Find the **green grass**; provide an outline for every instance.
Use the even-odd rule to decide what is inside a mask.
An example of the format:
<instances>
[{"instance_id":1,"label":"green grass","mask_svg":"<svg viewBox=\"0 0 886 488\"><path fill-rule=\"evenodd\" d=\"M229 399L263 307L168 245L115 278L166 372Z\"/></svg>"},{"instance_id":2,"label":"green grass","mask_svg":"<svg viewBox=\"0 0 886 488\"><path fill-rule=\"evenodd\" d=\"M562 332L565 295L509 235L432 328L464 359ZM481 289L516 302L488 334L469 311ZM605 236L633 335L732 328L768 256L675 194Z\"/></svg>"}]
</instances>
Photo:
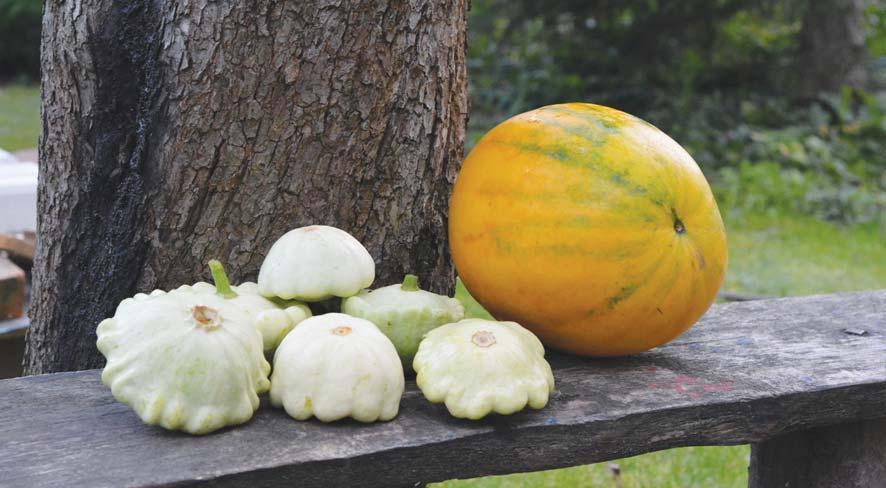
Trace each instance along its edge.
<instances>
[{"instance_id":1,"label":"green grass","mask_svg":"<svg viewBox=\"0 0 886 488\"><path fill-rule=\"evenodd\" d=\"M728 447L692 447L667 450L624 459L613 462L515 475L489 477L470 480L453 480L428 486L435 488L493 488L558 487L581 486L585 487L662 488L678 488L709 487L726 488L747 486L747 468L749 452L748 446ZM618 464L622 485L618 484L608 465Z\"/></svg>"},{"instance_id":2,"label":"green grass","mask_svg":"<svg viewBox=\"0 0 886 488\"><path fill-rule=\"evenodd\" d=\"M33 148L37 146L40 127L40 118L39 114L40 100L39 87L35 85L24 85L14 84L0 86L0 148L9 151L14 151Z\"/></svg>"},{"instance_id":3,"label":"green grass","mask_svg":"<svg viewBox=\"0 0 886 488\"><path fill-rule=\"evenodd\" d=\"M765 295L782 296L886 288L886 229L876 224L841 226L823 222L810 216L776 214L772 216L753 215L745 216L727 216L726 223L729 242L729 265L723 289Z\"/></svg>"}]
</instances>

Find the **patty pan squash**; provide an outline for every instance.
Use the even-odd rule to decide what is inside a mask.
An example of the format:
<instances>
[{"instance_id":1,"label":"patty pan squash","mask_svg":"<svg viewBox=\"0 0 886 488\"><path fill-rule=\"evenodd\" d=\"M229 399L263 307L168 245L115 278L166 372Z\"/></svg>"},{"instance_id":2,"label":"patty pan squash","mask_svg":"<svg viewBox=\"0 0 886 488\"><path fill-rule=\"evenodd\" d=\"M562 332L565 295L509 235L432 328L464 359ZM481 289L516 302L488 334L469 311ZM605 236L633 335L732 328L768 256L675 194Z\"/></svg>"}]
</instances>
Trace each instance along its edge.
<instances>
[{"instance_id":1,"label":"patty pan squash","mask_svg":"<svg viewBox=\"0 0 886 488\"><path fill-rule=\"evenodd\" d=\"M274 352L284 337L299 323L313 315L310 308L303 303L293 300L271 300L260 295L256 284L252 282L245 282L231 288L239 295L234 301L250 313L254 319L254 325L262 335L264 353L272 358Z\"/></svg>"},{"instance_id":2,"label":"patty pan squash","mask_svg":"<svg viewBox=\"0 0 886 488\"><path fill-rule=\"evenodd\" d=\"M249 420L259 405L258 394L268 390L270 366L263 353L262 336L253 324L253 316L229 297L232 292L225 281L217 288L206 283L182 286L169 292L155 290L149 294L140 293L118 304L114 317L103 320L97 327L97 348L108 359L101 378L117 400L130 406L145 423L195 434L205 434L226 426L240 424Z\"/></svg>"},{"instance_id":3,"label":"patty pan squash","mask_svg":"<svg viewBox=\"0 0 886 488\"><path fill-rule=\"evenodd\" d=\"M464 308L458 300L419 289L417 275L406 275L402 284L391 285L373 290L365 290L354 296L344 299L342 303L342 312L371 321L391 340L407 369L411 367L412 360L424 335L432 329L444 324L458 321L464 318Z\"/></svg>"},{"instance_id":4,"label":"patty pan squash","mask_svg":"<svg viewBox=\"0 0 886 488\"><path fill-rule=\"evenodd\" d=\"M466 319L459 322L444 325L429 331L420 345L413 363L417 384L426 398L433 403L444 403L451 415L458 418L479 419L493 412L506 415L520 411L528 405L532 408L539 409L545 406L554 387L554 379L550 366L544 357L544 349L538 338L528 330L513 322L499 322L480 319Z\"/></svg>"},{"instance_id":5,"label":"patty pan squash","mask_svg":"<svg viewBox=\"0 0 886 488\"><path fill-rule=\"evenodd\" d=\"M343 230L328 226L314 225L295 229L286 233L273 244L261 266L258 278L258 289L262 296L313 302L325 300L334 297L348 297L371 285L375 276L375 264L370 254L358 240Z\"/></svg>"},{"instance_id":6,"label":"patty pan squash","mask_svg":"<svg viewBox=\"0 0 886 488\"><path fill-rule=\"evenodd\" d=\"M366 320L339 313L331 313L313 317L304 321L284 338L275 355L273 373L271 377L270 399L274 406L283 407L289 415L298 420L305 420L314 416L325 423L349 417L362 422L385 421L394 418L398 414L400 400L404 390L404 375L400 360L392 343L375 325Z\"/></svg>"}]
</instances>

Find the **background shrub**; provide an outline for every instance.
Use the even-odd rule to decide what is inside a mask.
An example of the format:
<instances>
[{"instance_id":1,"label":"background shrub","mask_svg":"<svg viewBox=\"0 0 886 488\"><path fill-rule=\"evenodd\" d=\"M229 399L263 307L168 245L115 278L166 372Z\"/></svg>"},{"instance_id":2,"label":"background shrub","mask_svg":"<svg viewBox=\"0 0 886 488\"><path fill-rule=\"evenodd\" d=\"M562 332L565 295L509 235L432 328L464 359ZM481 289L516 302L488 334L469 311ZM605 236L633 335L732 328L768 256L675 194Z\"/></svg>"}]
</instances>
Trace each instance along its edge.
<instances>
[{"instance_id":1,"label":"background shrub","mask_svg":"<svg viewBox=\"0 0 886 488\"><path fill-rule=\"evenodd\" d=\"M37 80L39 76L39 52L41 27L42 7L42 0L0 0L0 79Z\"/></svg>"}]
</instances>

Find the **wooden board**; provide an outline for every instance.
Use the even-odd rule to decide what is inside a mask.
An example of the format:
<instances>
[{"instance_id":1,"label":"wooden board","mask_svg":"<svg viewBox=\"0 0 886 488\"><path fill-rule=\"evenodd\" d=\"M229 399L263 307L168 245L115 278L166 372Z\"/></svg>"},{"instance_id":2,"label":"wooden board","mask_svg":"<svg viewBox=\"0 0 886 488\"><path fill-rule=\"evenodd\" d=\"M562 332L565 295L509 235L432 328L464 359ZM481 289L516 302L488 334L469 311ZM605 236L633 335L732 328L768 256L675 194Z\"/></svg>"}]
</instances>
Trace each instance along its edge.
<instances>
[{"instance_id":1,"label":"wooden board","mask_svg":"<svg viewBox=\"0 0 886 488\"><path fill-rule=\"evenodd\" d=\"M0 233L0 249L9 253L13 258L17 258L25 261L29 263L33 262L35 251L35 237L30 233L24 237L18 237L4 233Z\"/></svg>"},{"instance_id":2,"label":"wooden board","mask_svg":"<svg viewBox=\"0 0 886 488\"><path fill-rule=\"evenodd\" d=\"M547 409L477 422L452 420L442 407L428 404L410 382L397 420L380 424L297 422L265 404L249 424L199 438L143 425L128 408L114 401L95 370L0 381L0 470L3 486L157 486L166 484L228 486L397 486L454 478L537 470L595 462L676 446L760 442L794 430L886 416L886 290L881 291L715 305L696 327L671 344L632 358L600 360L551 355L558 387Z\"/></svg>"},{"instance_id":3,"label":"wooden board","mask_svg":"<svg viewBox=\"0 0 886 488\"><path fill-rule=\"evenodd\" d=\"M791 487L814 488L872 488L886 486L886 418L827 426L788 433L762 443L752 445L748 484L750 488Z\"/></svg>"},{"instance_id":4,"label":"wooden board","mask_svg":"<svg viewBox=\"0 0 886 488\"><path fill-rule=\"evenodd\" d=\"M22 317L24 313L25 295L25 274L23 270L17 266L2 253L0 253L0 321L12 320Z\"/></svg>"}]
</instances>

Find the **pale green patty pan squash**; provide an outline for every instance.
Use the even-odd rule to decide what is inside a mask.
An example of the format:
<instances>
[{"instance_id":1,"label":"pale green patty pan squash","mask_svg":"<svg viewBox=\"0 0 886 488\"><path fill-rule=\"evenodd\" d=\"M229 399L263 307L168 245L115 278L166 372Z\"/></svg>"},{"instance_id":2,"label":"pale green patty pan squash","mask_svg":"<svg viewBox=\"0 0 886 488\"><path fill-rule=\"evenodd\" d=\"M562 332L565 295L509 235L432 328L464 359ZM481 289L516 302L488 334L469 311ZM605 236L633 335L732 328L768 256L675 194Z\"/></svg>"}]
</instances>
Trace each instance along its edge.
<instances>
[{"instance_id":1,"label":"pale green patty pan squash","mask_svg":"<svg viewBox=\"0 0 886 488\"><path fill-rule=\"evenodd\" d=\"M375 264L370 254L358 240L343 230L331 226L313 225L291 230L278 239L268 252L261 266L258 278L258 290L263 296L314 302L325 300L334 297L348 297L371 285L375 276Z\"/></svg>"},{"instance_id":2,"label":"pale green patty pan squash","mask_svg":"<svg viewBox=\"0 0 886 488\"><path fill-rule=\"evenodd\" d=\"M460 418L479 419L491 413L512 414L528 406L539 410L545 406L554 387L554 379L550 366L544 357L544 348L535 335L515 322L499 322L480 319L466 319L459 322L443 325L428 332L421 344L413 362L417 385L428 400L434 403L444 403L451 415Z\"/></svg>"},{"instance_id":3,"label":"pale green patty pan squash","mask_svg":"<svg viewBox=\"0 0 886 488\"><path fill-rule=\"evenodd\" d=\"M396 348L406 368L411 368L412 360L424 335L432 329L444 324L458 321L464 318L464 308L458 300L419 289L416 275L406 275L402 284L391 285L373 290L365 290L354 296L342 300L342 312L371 321L389 338Z\"/></svg>"},{"instance_id":4,"label":"pale green patty pan squash","mask_svg":"<svg viewBox=\"0 0 886 488\"><path fill-rule=\"evenodd\" d=\"M259 295L257 283L245 282L237 286L230 286L227 276L220 262L216 260L210 260L209 265L216 287L202 282L192 285L208 293L216 290L233 304L243 308L253 319L253 324L262 335L264 351L267 357L272 357L274 351L287 333L298 323L312 315L310 308L306 305L295 300L271 299Z\"/></svg>"},{"instance_id":5,"label":"pale green patty pan squash","mask_svg":"<svg viewBox=\"0 0 886 488\"><path fill-rule=\"evenodd\" d=\"M362 422L385 421L397 416L405 381L401 363L392 342L369 321L339 313L331 313L312 317L302 322L284 338L275 355L273 373L271 377L270 399L274 406L282 406L289 415L298 420L305 420L313 416L326 423L348 417Z\"/></svg>"},{"instance_id":6,"label":"pale green patty pan squash","mask_svg":"<svg viewBox=\"0 0 886 488\"><path fill-rule=\"evenodd\" d=\"M260 295L256 283L250 282L245 282L230 288L238 295L230 300L235 304L244 309L253 319L253 324L262 335L264 352L268 358L272 358L274 352L285 336L300 322L312 316L310 308L303 303L293 300L270 299Z\"/></svg>"},{"instance_id":7,"label":"pale green patty pan squash","mask_svg":"<svg viewBox=\"0 0 886 488\"><path fill-rule=\"evenodd\" d=\"M205 434L226 426L240 424L249 420L259 405L258 394L268 390L270 366L263 353L262 335L253 324L254 318L248 311L227 297L231 291L226 285L219 289L206 283L199 283L192 286L185 285L169 292L155 290L148 295L141 293L122 301L118 306L114 317L103 320L97 327L97 348L108 359L101 378L117 400L130 406L145 423L195 434Z\"/></svg>"}]
</instances>

